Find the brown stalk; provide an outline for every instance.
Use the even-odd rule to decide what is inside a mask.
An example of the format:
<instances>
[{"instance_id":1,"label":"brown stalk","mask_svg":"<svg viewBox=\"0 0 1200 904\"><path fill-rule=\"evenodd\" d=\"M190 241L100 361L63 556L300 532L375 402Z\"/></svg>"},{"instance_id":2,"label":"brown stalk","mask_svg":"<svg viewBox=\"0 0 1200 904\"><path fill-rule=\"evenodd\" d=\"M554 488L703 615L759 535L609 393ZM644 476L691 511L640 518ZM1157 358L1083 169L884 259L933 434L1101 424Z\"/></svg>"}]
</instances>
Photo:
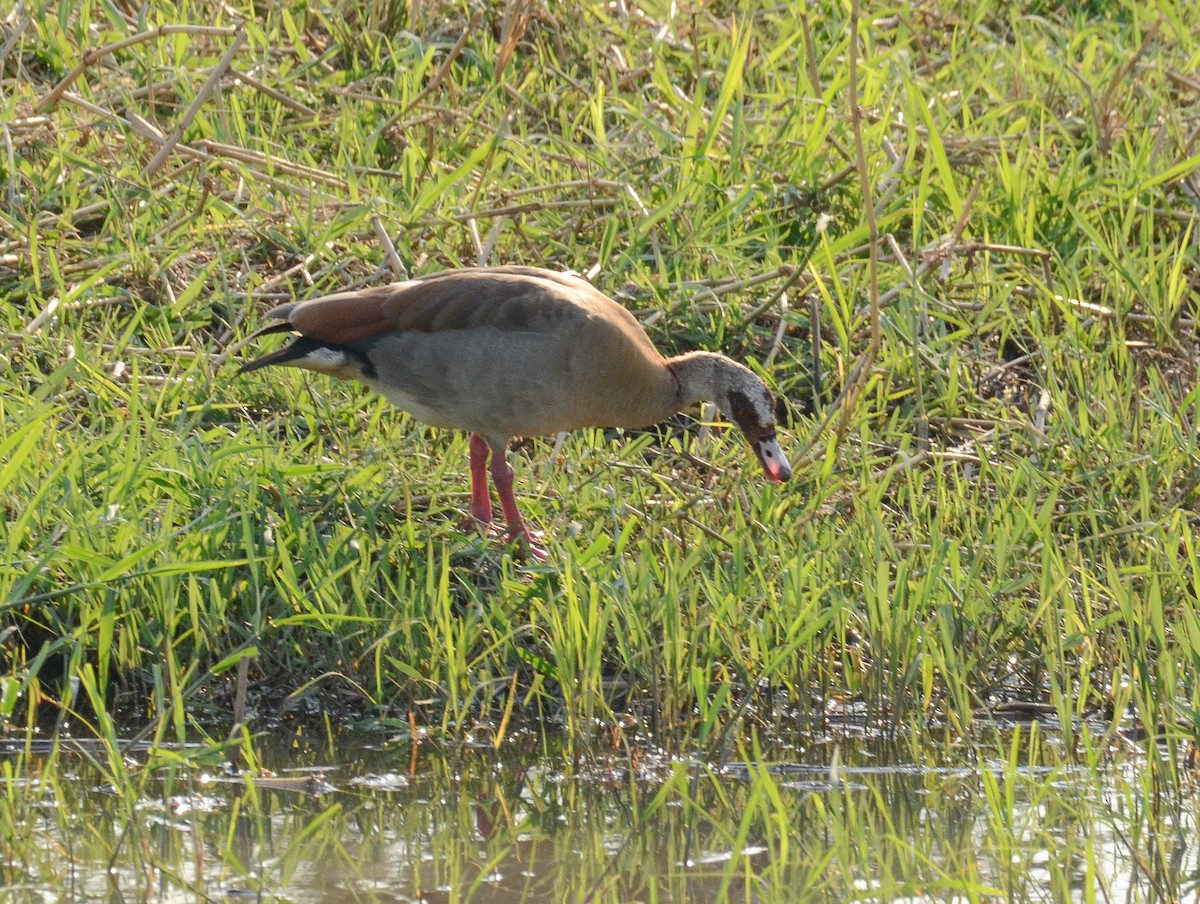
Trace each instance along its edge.
<instances>
[{"instance_id":1,"label":"brown stalk","mask_svg":"<svg viewBox=\"0 0 1200 904\"><path fill-rule=\"evenodd\" d=\"M850 116L854 134L854 152L868 229L868 278L870 337L868 346L855 368L856 374L845 391L841 423L838 430L838 442L843 438L850 425L850 416L874 366L881 343L880 300L878 277L878 227L875 212L870 175L867 164L862 132L862 111L859 105L858 62L859 46L860 0L852 0L849 58L849 80Z\"/></svg>"},{"instance_id":2,"label":"brown stalk","mask_svg":"<svg viewBox=\"0 0 1200 904\"><path fill-rule=\"evenodd\" d=\"M393 118L387 125L389 127L413 109L440 86L454 62L462 51L470 35L475 29L483 15L483 8L477 8L458 39L449 52L438 71L426 86L404 109L398 117Z\"/></svg>"},{"instance_id":3,"label":"brown stalk","mask_svg":"<svg viewBox=\"0 0 1200 904\"><path fill-rule=\"evenodd\" d=\"M345 180L329 172L290 161L284 158L273 156L232 145L223 144L210 139L203 139L200 144L204 151L215 157L223 157L254 165L273 168L285 173L301 177L343 191L348 191L349 186Z\"/></svg>"},{"instance_id":4,"label":"brown stalk","mask_svg":"<svg viewBox=\"0 0 1200 904\"><path fill-rule=\"evenodd\" d=\"M234 37L240 32L238 28L194 25L164 25L154 29L148 30L102 47L87 51L76 67L54 86L35 106L35 112L40 112L57 103L76 80L89 68L105 57L126 48L161 37L174 34L184 34L215 37Z\"/></svg>"},{"instance_id":5,"label":"brown stalk","mask_svg":"<svg viewBox=\"0 0 1200 904\"><path fill-rule=\"evenodd\" d=\"M401 259L381 219L377 214L372 214L371 221L377 235L385 252L385 257L395 277L401 280L407 280L409 276L408 272Z\"/></svg>"},{"instance_id":6,"label":"brown stalk","mask_svg":"<svg viewBox=\"0 0 1200 904\"><path fill-rule=\"evenodd\" d=\"M297 101L280 91L267 85L255 78L235 68L230 68L230 73L233 77L286 107L314 119L319 115L317 111Z\"/></svg>"},{"instance_id":7,"label":"brown stalk","mask_svg":"<svg viewBox=\"0 0 1200 904\"><path fill-rule=\"evenodd\" d=\"M548 210L562 210L606 207L618 204L618 199L608 198L593 198L587 199L535 202L507 206L476 211L444 217L426 217L411 225L426 226L439 225L448 220L464 224L473 219L483 219L499 217L510 217L532 212Z\"/></svg>"},{"instance_id":8,"label":"brown stalk","mask_svg":"<svg viewBox=\"0 0 1200 904\"><path fill-rule=\"evenodd\" d=\"M223 157L249 164L270 165L291 175L295 175L345 191L348 184L331 174L284 160L211 141L204 140L205 150L200 150L181 143L174 149L183 156L224 166ZM165 143L166 137L157 128L132 111L125 116L86 100L70 91L65 91L62 98L97 115L121 124L134 133L157 144ZM305 186L287 182L260 171L259 176L274 184L307 197L311 196L311 191Z\"/></svg>"},{"instance_id":9,"label":"brown stalk","mask_svg":"<svg viewBox=\"0 0 1200 904\"><path fill-rule=\"evenodd\" d=\"M22 16L4 44L0 49L0 68L2 68L5 61L12 50L16 45L22 34L31 22L30 16L28 12L24 12ZM20 8L24 4L18 4L18 12Z\"/></svg>"},{"instance_id":10,"label":"brown stalk","mask_svg":"<svg viewBox=\"0 0 1200 904\"><path fill-rule=\"evenodd\" d=\"M819 99L823 96L823 93L815 47L812 37L810 25L805 6L799 7L801 26L803 33L805 53L812 96Z\"/></svg>"},{"instance_id":11,"label":"brown stalk","mask_svg":"<svg viewBox=\"0 0 1200 904\"><path fill-rule=\"evenodd\" d=\"M233 41L209 76L193 101L183 115L173 131L141 173L145 179L150 179L163 165L181 139L184 132L190 125L201 108L209 99L221 80L232 66L233 59L247 39L246 31L239 30Z\"/></svg>"},{"instance_id":12,"label":"brown stalk","mask_svg":"<svg viewBox=\"0 0 1200 904\"><path fill-rule=\"evenodd\" d=\"M531 18L528 11L530 4L529 0L509 0L505 12L501 28L501 44L498 56L494 79L500 81L509 61L517 46L523 36Z\"/></svg>"}]
</instances>

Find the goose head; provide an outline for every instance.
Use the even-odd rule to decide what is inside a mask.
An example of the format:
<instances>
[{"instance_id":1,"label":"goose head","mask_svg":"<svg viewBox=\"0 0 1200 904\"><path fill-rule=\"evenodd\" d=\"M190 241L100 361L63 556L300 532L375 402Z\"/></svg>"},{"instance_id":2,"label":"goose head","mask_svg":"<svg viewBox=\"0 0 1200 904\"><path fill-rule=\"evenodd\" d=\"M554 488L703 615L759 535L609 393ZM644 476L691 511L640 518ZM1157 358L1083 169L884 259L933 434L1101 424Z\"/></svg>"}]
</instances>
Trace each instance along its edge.
<instances>
[{"instance_id":1,"label":"goose head","mask_svg":"<svg viewBox=\"0 0 1200 904\"><path fill-rule=\"evenodd\" d=\"M791 476L792 469L777 439L776 418L777 401L762 379L748 368L723 355L710 352L694 352L667 360L667 366L677 380L680 408L698 401L713 401L724 416L738 427L745 436L771 482L784 482Z\"/></svg>"}]
</instances>

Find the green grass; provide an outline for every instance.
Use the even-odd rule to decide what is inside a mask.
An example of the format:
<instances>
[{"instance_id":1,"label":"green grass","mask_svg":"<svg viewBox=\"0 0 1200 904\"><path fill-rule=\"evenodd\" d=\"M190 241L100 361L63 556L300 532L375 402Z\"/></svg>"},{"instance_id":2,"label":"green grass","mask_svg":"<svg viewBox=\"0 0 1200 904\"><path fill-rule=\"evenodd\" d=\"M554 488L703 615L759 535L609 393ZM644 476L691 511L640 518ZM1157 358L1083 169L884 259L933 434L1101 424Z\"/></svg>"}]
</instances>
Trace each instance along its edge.
<instances>
[{"instance_id":1,"label":"green grass","mask_svg":"<svg viewBox=\"0 0 1200 904\"><path fill-rule=\"evenodd\" d=\"M1200 555L1195 542L1198 448L1195 100L1200 30L1187 2L1044 5L1030 12L992 3L874 6L864 16L857 62L861 133L879 228L880 348L852 405L834 407L870 337L872 279L849 91L847 7L754 4L644 5L644 17L596 3L470 7L447 4L223 4L149 4L132 20L111 3L28 3L5 20L0 101L0 327L2 717L12 730L59 724L103 737L143 729L162 742L226 736L238 662L248 656L253 729L298 715L499 741L510 716L564 736L573 754L607 742L613 724L632 719L659 743L717 760L758 733L807 736L837 703L892 737L990 737L991 709L1012 699L1051 705L1068 751L1138 732L1155 782L1174 788L1200 709ZM684 420L637 435L573 434L557 460L540 440L513 453L523 509L546 532L549 563L529 566L455 525L467 503L465 437L424 427L355 387L286 371L236 377L237 343L277 301L392 279L377 221L412 274L483 260L580 269L642 316L662 351L714 348L758 365L797 412L784 443L799 461L787 487L766 485L740 438L721 428L702 444ZM171 23L237 27L232 11L249 16L233 65L274 92L224 77L154 174L142 119L169 136L232 41L231 35L156 34L91 63L56 102L38 105L89 50ZM746 322L804 264L786 300ZM1084 718L1118 716L1088 740Z\"/></svg>"}]
</instances>

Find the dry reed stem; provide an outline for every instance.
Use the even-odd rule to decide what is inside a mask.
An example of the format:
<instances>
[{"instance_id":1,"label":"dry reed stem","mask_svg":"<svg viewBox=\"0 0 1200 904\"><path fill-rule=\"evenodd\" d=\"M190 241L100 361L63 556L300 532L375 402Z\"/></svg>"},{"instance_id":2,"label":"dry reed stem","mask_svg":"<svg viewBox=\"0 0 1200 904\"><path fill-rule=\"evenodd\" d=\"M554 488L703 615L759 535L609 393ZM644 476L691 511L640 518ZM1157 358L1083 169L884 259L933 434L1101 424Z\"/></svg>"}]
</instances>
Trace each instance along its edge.
<instances>
[{"instance_id":1,"label":"dry reed stem","mask_svg":"<svg viewBox=\"0 0 1200 904\"><path fill-rule=\"evenodd\" d=\"M385 258L395 277L400 280L408 280L409 274L379 215L372 214L371 221L377 236L385 252Z\"/></svg>"},{"instance_id":2,"label":"dry reed stem","mask_svg":"<svg viewBox=\"0 0 1200 904\"><path fill-rule=\"evenodd\" d=\"M608 207L620 203L620 199L608 198L592 198L587 199L535 202L506 206L447 216L435 216L425 217L408 225L415 227L424 227L441 225L448 221L465 224L474 219L483 219L499 217L514 217L527 213L551 210L565 210Z\"/></svg>"},{"instance_id":3,"label":"dry reed stem","mask_svg":"<svg viewBox=\"0 0 1200 904\"><path fill-rule=\"evenodd\" d=\"M39 331L53 318L59 307L61 301L56 297L49 300L45 306L23 329L23 333L27 336L33 335Z\"/></svg>"},{"instance_id":4,"label":"dry reed stem","mask_svg":"<svg viewBox=\"0 0 1200 904\"><path fill-rule=\"evenodd\" d=\"M445 78L454 62L461 53L469 37L477 26L482 17L484 12L483 8L477 8L435 75L421 92L395 117L386 124L385 129L395 125L397 121L411 111L427 97L437 90L441 83Z\"/></svg>"},{"instance_id":5,"label":"dry reed stem","mask_svg":"<svg viewBox=\"0 0 1200 904\"><path fill-rule=\"evenodd\" d=\"M849 47L849 80L850 118L853 129L855 158L868 230L868 282L870 337L868 345L857 367L857 377L847 385L844 395L843 415L837 436L839 442L849 428L852 410L868 379L881 346L880 301L878 278L878 245L879 237L870 174L868 169L862 131L863 112L859 105L858 57L859 49L860 0L853 0L851 13Z\"/></svg>"},{"instance_id":6,"label":"dry reed stem","mask_svg":"<svg viewBox=\"0 0 1200 904\"><path fill-rule=\"evenodd\" d=\"M798 460L807 460L817 441L832 420L833 416L839 409L848 410L856 399L858 390L865 384L867 377L867 363L874 359L864 354L856 363L843 389L813 436L800 452ZM960 243L962 234L965 229L981 183L976 181L964 201L963 209L949 238L941 247L954 248ZM873 332L879 325L879 310L902 292L911 287L919 290L919 286L904 280L883 295L873 298L868 314L872 319ZM934 261L945 259L940 255L925 258L913 272L913 279L918 279L933 265ZM877 270L877 262L874 242L871 246L872 255L870 265ZM869 222L872 218L870 207L866 206ZM839 443L844 433L844 429L838 433ZM1022 249L1032 253L1030 249Z\"/></svg>"},{"instance_id":7,"label":"dry reed stem","mask_svg":"<svg viewBox=\"0 0 1200 904\"><path fill-rule=\"evenodd\" d=\"M783 339L787 329L787 315L790 310L786 292L781 292L779 296L779 320L772 345L764 359L763 364L764 368L770 368L782 347Z\"/></svg>"},{"instance_id":8,"label":"dry reed stem","mask_svg":"<svg viewBox=\"0 0 1200 904\"><path fill-rule=\"evenodd\" d=\"M1045 437L1045 429L1049 414L1052 402L1049 391L1045 387L1041 387L1039 399L1034 412L1033 426L1039 437ZM1036 464L1038 460L1038 456L1034 455L1032 459Z\"/></svg>"},{"instance_id":9,"label":"dry reed stem","mask_svg":"<svg viewBox=\"0 0 1200 904\"><path fill-rule=\"evenodd\" d=\"M1166 70L1166 75L1178 85L1196 93L1200 93L1200 80L1193 76L1183 73L1169 66Z\"/></svg>"},{"instance_id":10,"label":"dry reed stem","mask_svg":"<svg viewBox=\"0 0 1200 904\"><path fill-rule=\"evenodd\" d=\"M747 289L785 276L790 278L803 270L792 264L784 264L768 272L745 278L724 278L712 281L689 281L670 285L667 290L678 295L691 287L699 285L701 289L682 299L677 298L664 307L655 308L640 319L644 326L651 326L665 317L670 316L686 305L690 312L704 313L726 309L728 305L718 300L721 296ZM778 291L769 302L755 316L764 316L780 295ZM702 299L714 299L714 303L704 304ZM782 289L786 290L795 280L791 280ZM801 288L802 292L811 283L807 283Z\"/></svg>"},{"instance_id":11,"label":"dry reed stem","mask_svg":"<svg viewBox=\"0 0 1200 904\"><path fill-rule=\"evenodd\" d=\"M94 298L72 302L65 304L61 308L63 312L74 312L94 308L122 304L131 300L127 297L104 297L102 298ZM124 258L128 259L128 255L123 255Z\"/></svg>"},{"instance_id":12,"label":"dry reed stem","mask_svg":"<svg viewBox=\"0 0 1200 904\"><path fill-rule=\"evenodd\" d=\"M501 27L500 45L494 79L500 81L513 53L524 34L530 19L528 8L531 4L529 0L511 0L507 3Z\"/></svg>"},{"instance_id":13,"label":"dry reed stem","mask_svg":"<svg viewBox=\"0 0 1200 904\"><path fill-rule=\"evenodd\" d=\"M944 250L949 254L972 254L980 252L1008 253L1022 255L1034 256L1044 259L1050 258L1050 252L1045 250L1021 246L983 242L968 242L952 245Z\"/></svg>"},{"instance_id":14,"label":"dry reed stem","mask_svg":"<svg viewBox=\"0 0 1200 904\"><path fill-rule=\"evenodd\" d=\"M479 233L477 221L472 217L467 222L468 231L476 261L476 266L483 266L480 262L484 256L484 252L482 240Z\"/></svg>"},{"instance_id":15,"label":"dry reed stem","mask_svg":"<svg viewBox=\"0 0 1200 904\"><path fill-rule=\"evenodd\" d=\"M233 711L233 724L230 731L231 740L240 732L245 724L248 686L248 679L249 657L242 657L238 662L236 689Z\"/></svg>"},{"instance_id":16,"label":"dry reed stem","mask_svg":"<svg viewBox=\"0 0 1200 904\"><path fill-rule=\"evenodd\" d=\"M811 96L818 99L823 98L823 91L819 72L818 57L813 40L809 21L805 7L801 6L799 13L805 49L805 56L810 84Z\"/></svg>"},{"instance_id":17,"label":"dry reed stem","mask_svg":"<svg viewBox=\"0 0 1200 904\"><path fill-rule=\"evenodd\" d=\"M211 139L203 139L200 144L204 151L215 157L222 157L253 165L273 168L285 173L303 178L345 192L349 191L349 182L329 172L301 164L295 163L284 158L217 142Z\"/></svg>"},{"instance_id":18,"label":"dry reed stem","mask_svg":"<svg viewBox=\"0 0 1200 904\"><path fill-rule=\"evenodd\" d=\"M475 173L476 186L467 205L470 209L474 209L478 202L488 175L490 174L497 151L503 141L509 134L512 115L511 111L506 111L490 137L487 154Z\"/></svg>"},{"instance_id":19,"label":"dry reed stem","mask_svg":"<svg viewBox=\"0 0 1200 904\"><path fill-rule=\"evenodd\" d=\"M300 176L344 190L348 190L348 184L333 175L284 160L211 141L204 140L205 151L181 143L176 145L175 151L184 156L228 168L222 157L244 163L265 165L270 164L287 173ZM135 134L157 144L164 142L166 138L161 131L133 111L129 111L127 116L121 116L114 111L91 102L69 91L64 91L62 98L95 114L123 125ZM313 192L305 186L290 183L264 172L256 171L262 178L275 185L303 196L309 200Z\"/></svg>"},{"instance_id":20,"label":"dry reed stem","mask_svg":"<svg viewBox=\"0 0 1200 904\"><path fill-rule=\"evenodd\" d=\"M7 166L8 176L6 191L9 212L16 212L20 192L15 159L15 155L11 132L7 123L0 123L0 131L3 135Z\"/></svg>"},{"instance_id":21,"label":"dry reed stem","mask_svg":"<svg viewBox=\"0 0 1200 904\"><path fill-rule=\"evenodd\" d=\"M501 217L494 221L483 244L479 258L478 266L488 266L502 229L510 221L506 218Z\"/></svg>"},{"instance_id":22,"label":"dry reed stem","mask_svg":"<svg viewBox=\"0 0 1200 904\"><path fill-rule=\"evenodd\" d=\"M1121 313L1107 306L1057 294L1053 294L1053 300L1106 320L1118 320L1147 325L1162 324L1162 318L1149 314L1130 311ZM1174 322L1181 329L1192 331L1200 330L1200 321L1192 317L1179 316ZM1040 290L1036 287L1019 286L1013 289L1013 294L1019 297L1028 298L1035 298ZM960 304L956 306L962 309L977 310L980 306L976 304Z\"/></svg>"},{"instance_id":23,"label":"dry reed stem","mask_svg":"<svg viewBox=\"0 0 1200 904\"><path fill-rule=\"evenodd\" d=\"M60 301L59 297L52 297L46 304L40 312L26 324L20 332L8 334L5 341L0 344L0 354L6 353L9 349L21 344L27 339L37 333L48 323L53 319L60 306ZM68 348L74 347L68 343Z\"/></svg>"},{"instance_id":24,"label":"dry reed stem","mask_svg":"<svg viewBox=\"0 0 1200 904\"><path fill-rule=\"evenodd\" d=\"M501 193L503 198L510 199L536 193L571 191L578 189L608 189L620 192L633 192L632 186L624 182L598 178L580 179L540 185L534 185L510 190L506 190ZM634 192L634 199L642 207L641 203Z\"/></svg>"},{"instance_id":25,"label":"dry reed stem","mask_svg":"<svg viewBox=\"0 0 1200 904\"><path fill-rule=\"evenodd\" d=\"M212 71L174 129L142 172L143 178L150 179L162 166L182 137L183 133L190 125L201 108L209 99L221 80L232 66L233 59L247 39L246 31L239 29L233 41Z\"/></svg>"},{"instance_id":26,"label":"dry reed stem","mask_svg":"<svg viewBox=\"0 0 1200 904\"><path fill-rule=\"evenodd\" d=\"M128 47L173 34L184 34L217 37L233 37L239 33L239 28L195 25L163 25L158 28L145 31L105 46L85 52L83 58L71 72L57 83L35 106L35 112L42 112L62 99L73 83L89 68L105 57Z\"/></svg>"},{"instance_id":27,"label":"dry reed stem","mask_svg":"<svg viewBox=\"0 0 1200 904\"><path fill-rule=\"evenodd\" d=\"M345 192L349 191L349 183L332 173L236 146L224 144L205 138L200 149L181 143L175 144L174 151L185 157L230 169L225 160L232 160L255 167L270 168ZM75 93L65 90L59 93L60 98L102 117L121 124L137 135L160 146L169 140L159 129L131 109L124 117L113 110L90 101ZM313 199L313 191L307 187L286 181L260 169L254 169L257 174L272 184L303 196L307 200ZM223 29L215 33L225 34Z\"/></svg>"},{"instance_id":28,"label":"dry reed stem","mask_svg":"<svg viewBox=\"0 0 1200 904\"><path fill-rule=\"evenodd\" d=\"M731 541L715 530L684 511L674 514L678 519L683 521L702 532L706 536L718 542L723 545L728 549L733 549L734 545Z\"/></svg>"},{"instance_id":29,"label":"dry reed stem","mask_svg":"<svg viewBox=\"0 0 1200 904\"><path fill-rule=\"evenodd\" d=\"M799 265L787 265L792 267L792 271L782 285L778 287L766 301L753 309L742 317L732 330L736 335L778 303L785 298L785 294L800 278L804 273L804 267L807 263L812 249L820 238L816 238ZM785 269L781 267L779 271Z\"/></svg>"},{"instance_id":30,"label":"dry reed stem","mask_svg":"<svg viewBox=\"0 0 1200 904\"><path fill-rule=\"evenodd\" d=\"M267 85L250 75L232 67L229 71L233 78L249 86L286 107L311 118L316 119L319 115L318 111L299 102L280 91Z\"/></svg>"},{"instance_id":31,"label":"dry reed stem","mask_svg":"<svg viewBox=\"0 0 1200 904\"><path fill-rule=\"evenodd\" d=\"M375 103L385 106L403 107L407 109L408 105L405 101L393 98L338 87L330 88L330 94L352 100ZM411 121L405 125L411 125L437 118L434 116L430 116Z\"/></svg>"},{"instance_id":32,"label":"dry reed stem","mask_svg":"<svg viewBox=\"0 0 1200 904\"><path fill-rule=\"evenodd\" d=\"M18 22L0 50L0 70L2 70L5 61L19 40L31 21L30 15L24 11L25 5L24 0L17 5L13 11L12 16L20 15Z\"/></svg>"}]
</instances>

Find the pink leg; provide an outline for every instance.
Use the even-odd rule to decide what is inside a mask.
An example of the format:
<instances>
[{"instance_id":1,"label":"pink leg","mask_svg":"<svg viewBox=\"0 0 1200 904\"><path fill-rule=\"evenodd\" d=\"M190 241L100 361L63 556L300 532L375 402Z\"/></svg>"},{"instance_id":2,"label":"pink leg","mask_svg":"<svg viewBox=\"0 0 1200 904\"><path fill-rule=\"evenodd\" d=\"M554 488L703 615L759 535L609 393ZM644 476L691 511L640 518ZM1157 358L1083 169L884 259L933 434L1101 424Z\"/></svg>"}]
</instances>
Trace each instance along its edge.
<instances>
[{"instance_id":1,"label":"pink leg","mask_svg":"<svg viewBox=\"0 0 1200 904\"><path fill-rule=\"evenodd\" d=\"M472 433L470 437L471 506L471 514L476 523L485 527L490 526L493 520L493 513L488 484L487 467L491 449L479 434Z\"/></svg>"},{"instance_id":2,"label":"pink leg","mask_svg":"<svg viewBox=\"0 0 1200 904\"><path fill-rule=\"evenodd\" d=\"M537 545L536 539L524 523L518 508L513 490L514 478L514 471L508 463L504 452L497 452L492 459L491 473L508 526L509 540L522 542L528 549L531 556L539 561L545 561L547 553Z\"/></svg>"}]
</instances>

